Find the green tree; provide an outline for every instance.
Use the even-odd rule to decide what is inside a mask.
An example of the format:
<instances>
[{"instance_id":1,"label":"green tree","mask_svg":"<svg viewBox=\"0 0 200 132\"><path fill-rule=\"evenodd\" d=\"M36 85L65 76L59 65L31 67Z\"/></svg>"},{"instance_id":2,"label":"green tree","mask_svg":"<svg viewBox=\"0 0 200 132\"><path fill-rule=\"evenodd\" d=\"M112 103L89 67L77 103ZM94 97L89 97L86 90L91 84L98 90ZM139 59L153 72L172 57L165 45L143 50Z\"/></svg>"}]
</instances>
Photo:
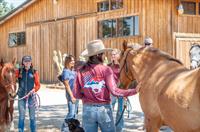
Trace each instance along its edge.
<instances>
[{"instance_id":1,"label":"green tree","mask_svg":"<svg viewBox=\"0 0 200 132\"><path fill-rule=\"evenodd\" d=\"M14 7L12 4L8 4L5 0L0 0L0 19L2 17L12 10Z\"/></svg>"}]
</instances>

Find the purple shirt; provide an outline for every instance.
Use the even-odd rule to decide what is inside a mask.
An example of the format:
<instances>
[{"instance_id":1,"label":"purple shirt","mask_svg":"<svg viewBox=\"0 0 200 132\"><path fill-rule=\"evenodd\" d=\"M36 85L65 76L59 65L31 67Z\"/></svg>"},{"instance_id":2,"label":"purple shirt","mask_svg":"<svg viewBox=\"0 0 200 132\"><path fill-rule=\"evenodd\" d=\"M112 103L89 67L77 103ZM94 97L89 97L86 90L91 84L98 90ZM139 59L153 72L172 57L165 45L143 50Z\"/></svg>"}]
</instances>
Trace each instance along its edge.
<instances>
[{"instance_id":1,"label":"purple shirt","mask_svg":"<svg viewBox=\"0 0 200 132\"><path fill-rule=\"evenodd\" d=\"M91 68L81 73L81 71L78 71L74 86L73 95L74 93L75 98L80 99L82 99L83 103L86 104L109 104L111 100L110 97L110 92L115 96L123 96L125 97L133 95L137 93L135 89L124 90L117 88L114 78L114 75L112 70L110 67L100 64L96 65L91 65Z\"/></svg>"}]
</instances>

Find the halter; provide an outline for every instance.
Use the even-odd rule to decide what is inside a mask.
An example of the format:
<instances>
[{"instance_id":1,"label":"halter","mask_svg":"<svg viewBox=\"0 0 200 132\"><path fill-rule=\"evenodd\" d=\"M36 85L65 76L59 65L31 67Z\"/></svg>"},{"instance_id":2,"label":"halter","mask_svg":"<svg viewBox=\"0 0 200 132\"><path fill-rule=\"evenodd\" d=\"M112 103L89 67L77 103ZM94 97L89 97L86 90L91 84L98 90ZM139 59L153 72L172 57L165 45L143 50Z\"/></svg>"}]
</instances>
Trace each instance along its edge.
<instances>
[{"instance_id":1,"label":"halter","mask_svg":"<svg viewBox=\"0 0 200 132\"><path fill-rule=\"evenodd\" d=\"M130 81L134 81L135 80L131 71L131 79L130 76L128 74L128 69L127 60L126 62L128 55L132 49L130 49L127 54L124 60L124 63L121 69L120 70L120 75L121 73L123 68L125 67L125 70L124 71L126 76Z\"/></svg>"}]
</instances>

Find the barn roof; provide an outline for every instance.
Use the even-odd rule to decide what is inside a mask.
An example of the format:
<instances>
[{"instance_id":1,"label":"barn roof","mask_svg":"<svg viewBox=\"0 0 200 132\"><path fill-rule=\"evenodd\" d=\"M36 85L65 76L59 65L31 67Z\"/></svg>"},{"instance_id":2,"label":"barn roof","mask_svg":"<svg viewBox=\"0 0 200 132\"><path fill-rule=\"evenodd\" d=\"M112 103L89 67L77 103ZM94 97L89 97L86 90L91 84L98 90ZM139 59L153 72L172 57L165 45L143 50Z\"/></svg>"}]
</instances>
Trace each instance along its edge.
<instances>
[{"instance_id":1,"label":"barn roof","mask_svg":"<svg viewBox=\"0 0 200 132\"><path fill-rule=\"evenodd\" d=\"M0 18L0 26L2 24L11 18L25 9L31 5L36 1L38 0L26 0L26 1L16 8L14 9L4 16Z\"/></svg>"}]
</instances>

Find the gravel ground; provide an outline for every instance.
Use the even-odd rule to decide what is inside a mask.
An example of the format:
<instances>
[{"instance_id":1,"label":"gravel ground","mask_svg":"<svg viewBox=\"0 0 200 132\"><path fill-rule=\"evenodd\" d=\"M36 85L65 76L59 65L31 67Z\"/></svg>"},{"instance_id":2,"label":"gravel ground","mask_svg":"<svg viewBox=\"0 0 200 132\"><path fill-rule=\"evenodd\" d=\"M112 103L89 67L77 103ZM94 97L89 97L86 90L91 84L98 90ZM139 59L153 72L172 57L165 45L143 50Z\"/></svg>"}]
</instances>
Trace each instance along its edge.
<instances>
[{"instance_id":1,"label":"gravel ground","mask_svg":"<svg viewBox=\"0 0 200 132\"><path fill-rule=\"evenodd\" d=\"M38 132L59 132L65 116L67 112L67 106L65 96L65 91L62 89L50 89L46 88L46 85L42 85L42 88L40 89L38 93L40 96L41 103L41 107L39 109L37 120L37 122ZM126 111L124 114L125 120L125 127L124 132L144 132L144 130L142 130L143 126L143 119L144 119L142 110L141 109L138 98L138 95L137 95L130 97L130 98L132 106L132 110L128 119L128 115ZM14 105L15 107L14 118L15 128L15 132L17 132L18 114L17 107L17 103L16 101ZM25 123L26 127L25 131L30 132L29 127L28 112L26 112L26 119ZM82 109L82 105L80 103L78 118L81 122ZM172 130L168 129L164 130L160 132L169 132ZM116 115L116 109L115 107L114 116Z\"/></svg>"}]
</instances>

